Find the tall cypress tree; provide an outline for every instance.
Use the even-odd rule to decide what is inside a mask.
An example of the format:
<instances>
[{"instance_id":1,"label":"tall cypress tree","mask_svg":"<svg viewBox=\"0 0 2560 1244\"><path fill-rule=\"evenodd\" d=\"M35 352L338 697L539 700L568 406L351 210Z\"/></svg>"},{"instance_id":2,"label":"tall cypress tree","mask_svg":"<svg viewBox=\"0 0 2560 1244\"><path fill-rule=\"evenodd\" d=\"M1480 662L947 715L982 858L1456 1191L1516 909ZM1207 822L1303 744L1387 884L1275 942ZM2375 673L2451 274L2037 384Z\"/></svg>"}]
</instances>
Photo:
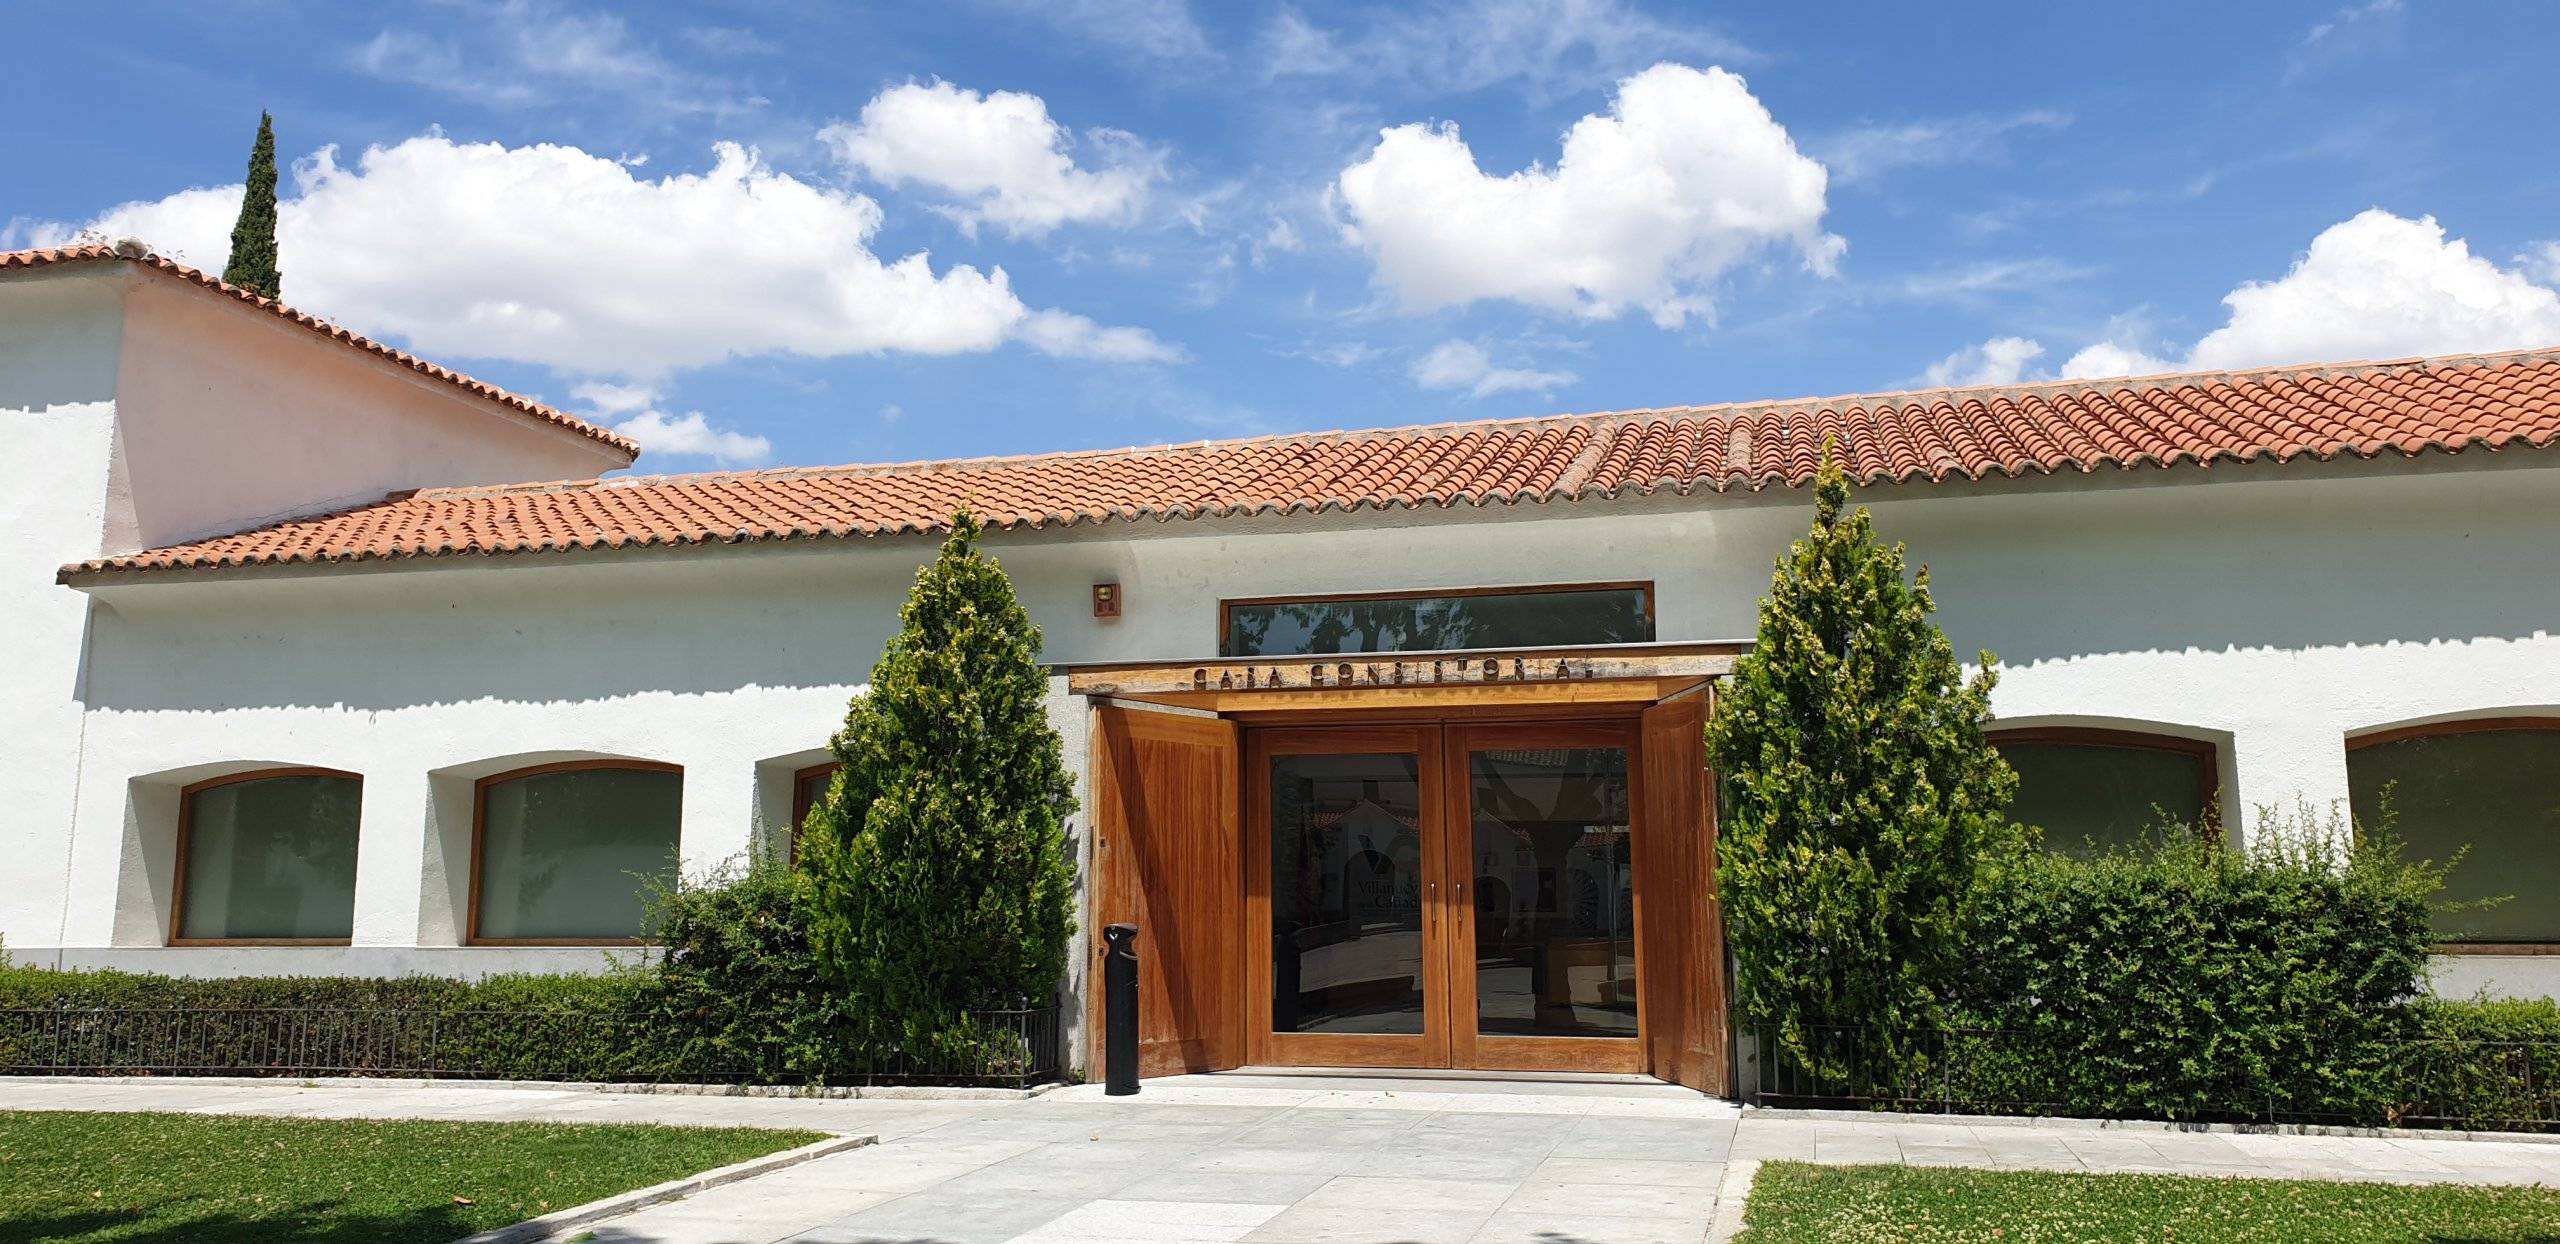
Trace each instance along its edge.
<instances>
[{"instance_id":1,"label":"tall cypress tree","mask_svg":"<svg viewBox=\"0 0 2560 1244\"><path fill-rule=\"evenodd\" d=\"M247 171L243 203L232 234L229 258L222 278L228 283L250 290L270 299L280 299L280 276L277 240L277 172L271 114L263 112Z\"/></svg>"},{"instance_id":2,"label":"tall cypress tree","mask_svg":"<svg viewBox=\"0 0 2560 1244\"><path fill-rule=\"evenodd\" d=\"M1719 895L1737 962L1735 1008L1797 1058L1832 1075L1890 1074L1918 1048L1913 1038L1940 1021L1947 985L1961 965L1962 937L1991 869L2021 836L2005 815L2017 778L1983 736L1997 660L1987 651L1969 682L1937 624L1927 569L1906 579L1904 548L1879 544L1866 508L1849 511L1847 475L1827 450L1816 482L1816 524L1781 560L1761 609L1755 649L1740 661L1710 726L1709 741L1730 804L1720 826ZM1867 1054L1853 1059L1843 1036Z\"/></svg>"},{"instance_id":3,"label":"tall cypress tree","mask_svg":"<svg viewBox=\"0 0 2560 1244\"><path fill-rule=\"evenodd\" d=\"M1064 818L1075 806L1057 735L1046 718L1047 675L1039 660L1041 640L1000 567L977 550L982 524L964 508L935 561L920 570L894 637L831 745L842 768L804 827L803 857L816 889L811 939L821 961L846 989L877 1040L900 1042L910 1053L962 1054L980 1035L964 1015L971 1010L1048 1005L1065 969L1074 869L1066 854Z\"/></svg>"}]
</instances>

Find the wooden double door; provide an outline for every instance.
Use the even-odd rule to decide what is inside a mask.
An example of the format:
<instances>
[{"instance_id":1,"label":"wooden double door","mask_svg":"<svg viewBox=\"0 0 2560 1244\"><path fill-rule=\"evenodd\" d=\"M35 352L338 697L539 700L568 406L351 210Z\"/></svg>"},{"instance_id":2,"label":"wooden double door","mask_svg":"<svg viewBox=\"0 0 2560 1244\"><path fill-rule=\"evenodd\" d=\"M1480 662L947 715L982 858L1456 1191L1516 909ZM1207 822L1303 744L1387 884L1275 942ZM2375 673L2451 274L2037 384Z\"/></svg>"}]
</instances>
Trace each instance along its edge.
<instances>
[{"instance_id":1,"label":"wooden double door","mask_svg":"<svg viewBox=\"0 0 2560 1244\"><path fill-rule=\"evenodd\" d=\"M1248 959L1247 1058L1255 1064L1635 1072L1642 1067L1635 911L1636 727L1630 721L1489 725L1410 725L1256 730L1247 736L1244 916Z\"/></svg>"},{"instance_id":2,"label":"wooden double door","mask_svg":"<svg viewBox=\"0 0 2560 1244\"><path fill-rule=\"evenodd\" d=\"M1142 1074L1280 1065L1642 1072L1716 1093L1725 1090L1722 959L1713 901L1711 792L1702 754L1703 701L1693 697L1613 718L1486 724L1462 721L1239 728L1232 722L1105 707L1098 716L1096 918L1140 922Z\"/></svg>"}]
</instances>

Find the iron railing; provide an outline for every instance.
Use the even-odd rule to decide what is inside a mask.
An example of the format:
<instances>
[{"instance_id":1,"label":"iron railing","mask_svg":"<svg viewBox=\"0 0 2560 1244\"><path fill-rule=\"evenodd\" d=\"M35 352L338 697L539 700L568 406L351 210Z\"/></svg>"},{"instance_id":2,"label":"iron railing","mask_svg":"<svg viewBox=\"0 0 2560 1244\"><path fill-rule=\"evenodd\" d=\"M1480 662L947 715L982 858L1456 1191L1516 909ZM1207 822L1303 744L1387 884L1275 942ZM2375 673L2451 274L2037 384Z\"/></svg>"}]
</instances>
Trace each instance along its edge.
<instances>
[{"instance_id":1,"label":"iron railing","mask_svg":"<svg viewBox=\"0 0 2560 1244\"><path fill-rule=\"evenodd\" d=\"M2145 1118L2192 1121L2560 1132L2560 1041L2507 1041L2431 1038L2369 1043L2347 1075L2289 1090L2262 1087L2284 1077L2190 1076L2144 1103L2127 1081L2069 1072L2066 1058L2035 1034L1986 1029L1943 1029L1903 1035L1894 1052L1868 1028L1814 1025L1805 1030L1809 1059L1787 1051L1759 1029L1739 1033L1744 1074L1738 1078L1744 1101L1766 1107L1883 1110L1917 1113Z\"/></svg>"},{"instance_id":2,"label":"iron railing","mask_svg":"<svg viewBox=\"0 0 2560 1244\"><path fill-rule=\"evenodd\" d=\"M353 1076L412 1078L863 1085L928 1083L1026 1087L1060 1077L1063 1045L1058 1007L970 1012L974 1035L933 1049L847 1049L821 1058L814 1072L776 1043L747 1045L685 1038L650 1020L609 1011L304 1008L88 1008L66 1007L0 1009L0 1074L126 1075Z\"/></svg>"}]
</instances>

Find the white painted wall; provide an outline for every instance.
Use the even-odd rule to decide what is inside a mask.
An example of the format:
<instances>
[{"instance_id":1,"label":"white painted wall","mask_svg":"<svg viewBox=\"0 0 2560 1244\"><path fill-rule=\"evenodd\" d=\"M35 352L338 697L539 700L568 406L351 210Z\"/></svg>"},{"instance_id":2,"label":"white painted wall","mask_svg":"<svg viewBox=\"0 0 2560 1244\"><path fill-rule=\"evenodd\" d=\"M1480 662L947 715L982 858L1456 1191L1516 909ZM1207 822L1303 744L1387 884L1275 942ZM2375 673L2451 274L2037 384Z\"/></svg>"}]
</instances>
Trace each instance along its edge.
<instances>
[{"instance_id":1,"label":"white painted wall","mask_svg":"<svg viewBox=\"0 0 2560 1244\"><path fill-rule=\"evenodd\" d=\"M424 569L146 582L99 588L84 754L65 961L190 964L147 944L151 826L132 823L140 778L247 760L340 767L367 778L354 949L269 952L313 969L364 970L458 943L470 777L557 754L607 754L671 762L686 767L685 856L698 868L741 852L775 797L771 775L820 748L894 627L900 599L931 542L903 540L600 556L537 556ZM2149 724L2222 741L2230 812L2344 798L2343 737L2388 723L2560 707L2560 470L2476 457L2375 472L2309 466L2121 477L2000 489L1901 489L1875 501L1881 527L1927 564L1958 650L1997 649L2008 668L1996 702L2004 721ZM990 539L1060 662L1202 656L1214 651L1218 599L1241 595L1652 578L1663 639L1746 639L1774 559L1810 518L1803 496L1410 514L1122 527ZM2560 961L2463 960L2461 981L2535 993L2553 989ZM434 962L459 971L533 960L514 949L445 950ZM1107 623L1089 617L1089 585L1120 582L1125 616ZM1080 754L1083 714L1061 698L1056 715Z\"/></svg>"},{"instance_id":2,"label":"white painted wall","mask_svg":"<svg viewBox=\"0 0 2560 1244\"><path fill-rule=\"evenodd\" d=\"M97 945L158 943L154 903L165 903L168 863L157 825L134 810L171 803L175 793L144 782L95 813L133 863L99 892L68 892L65 879L78 873L74 835L89 661L90 597L54 582L60 565L379 499L393 489L593 476L622 465L620 454L594 440L528 418L209 290L125 263L97 263L19 271L0 277L0 606L9 669L0 678L0 941L17 950L98 938Z\"/></svg>"},{"instance_id":3,"label":"white painted wall","mask_svg":"<svg viewBox=\"0 0 2560 1244\"><path fill-rule=\"evenodd\" d=\"M104 518L120 328L115 287L94 280L21 278L0 301L0 641L8 655L8 670L0 675L0 942L12 947L53 944L62 938L79 733L87 597L53 582L56 567L97 554Z\"/></svg>"},{"instance_id":4,"label":"white painted wall","mask_svg":"<svg viewBox=\"0 0 2560 1244\"><path fill-rule=\"evenodd\" d=\"M106 547L114 552L157 547L375 501L398 489L594 477L626 464L618 452L594 440L514 412L451 385L333 341L226 295L120 263L97 271L128 285L117 396L122 431L116 446Z\"/></svg>"}]
</instances>

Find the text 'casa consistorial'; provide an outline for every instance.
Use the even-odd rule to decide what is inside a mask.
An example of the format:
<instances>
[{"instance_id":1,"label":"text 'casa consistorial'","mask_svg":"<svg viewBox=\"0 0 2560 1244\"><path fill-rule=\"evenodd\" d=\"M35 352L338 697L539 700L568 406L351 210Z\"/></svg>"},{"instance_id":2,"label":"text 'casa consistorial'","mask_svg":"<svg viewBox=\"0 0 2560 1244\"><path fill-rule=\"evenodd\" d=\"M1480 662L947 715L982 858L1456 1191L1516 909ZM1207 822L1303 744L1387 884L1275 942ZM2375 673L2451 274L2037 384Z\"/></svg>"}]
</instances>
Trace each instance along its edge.
<instances>
[{"instance_id":1,"label":"text 'casa consistorial'","mask_svg":"<svg viewBox=\"0 0 2560 1244\"><path fill-rule=\"evenodd\" d=\"M1457 683L1530 682L1570 681L1597 677L1592 661L1550 657L1490 656L1479 658L1456 657L1419 661L1314 662L1303 664L1253 664L1196 667L1192 672L1192 690L1307 689L1382 686L1424 686Z\"/></svg>"}]
</instances>

